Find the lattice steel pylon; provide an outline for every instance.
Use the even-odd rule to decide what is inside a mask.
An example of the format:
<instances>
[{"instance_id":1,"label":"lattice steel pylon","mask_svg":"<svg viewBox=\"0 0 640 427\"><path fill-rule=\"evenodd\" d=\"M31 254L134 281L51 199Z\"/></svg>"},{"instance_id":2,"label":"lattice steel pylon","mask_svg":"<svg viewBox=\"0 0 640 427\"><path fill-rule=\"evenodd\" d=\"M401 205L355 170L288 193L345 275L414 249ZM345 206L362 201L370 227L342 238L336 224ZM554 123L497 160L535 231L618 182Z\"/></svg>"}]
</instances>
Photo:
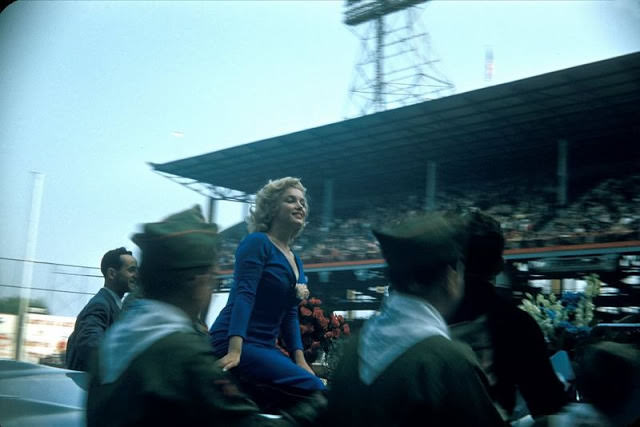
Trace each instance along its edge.
<instances>
[{"instance_id":1,"label":"lattice steel pylon","mask_svg":"<svg viewBox=\"0 0 640 427\"><path fill-rule=\"evenodd\" d=\"M354 117L433 99L453 93L455 85L434 66L439 62L431 46L429 34L424 30L419 18L422 10L419 6L428 0L347 0L344 21L360 40L361 46L360 57L355 67L353 80L350 89L346 118Z\"/></svg>"}]
</instances>

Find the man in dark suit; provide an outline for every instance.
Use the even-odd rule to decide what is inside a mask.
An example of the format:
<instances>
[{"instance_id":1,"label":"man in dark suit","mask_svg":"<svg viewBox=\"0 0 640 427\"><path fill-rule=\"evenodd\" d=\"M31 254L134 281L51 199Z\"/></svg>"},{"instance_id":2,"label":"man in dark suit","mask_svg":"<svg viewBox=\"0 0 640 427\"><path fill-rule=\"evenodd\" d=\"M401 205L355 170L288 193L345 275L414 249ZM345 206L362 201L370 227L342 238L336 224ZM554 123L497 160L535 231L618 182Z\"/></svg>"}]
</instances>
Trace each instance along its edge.
<instances>
[{"instance_id":1,"label":"man in dark suit","mask_svg":"<svg viewBox=\"0 0 640 427\"><path fill-rule=\"evenodd\" d=\"M101 263L101 270L104 277L104 287L90 300L77 317L74 330L68 339L66 357L66 368L75 370L87 371L92 352L96 350L105 332L117 318L122 308L122 298L137 281L137 262L131 252L122 247L107 252L103 257Z\"/></svg>"},{"instance_id":2,"label":"man in dark suit","mask_svg":"<svg viewBox=\"0 0 640 427\"><path fill-rule=\"evenodd\" d=\"M533 318L516 306L510 298L504 298L498 292L494 284L496 276L503 270L504 238L500 223L489 215L476 211L466 215L468 239L465 275L465 292L460 307L450 323L452 337L468 344L474 351L489 380L489 392L504 416L512 422L529 414L534 417L555 413L567 403L569 396L564 390L564 386L554 371L542 331Z\"/></svg>"}]
</instances>

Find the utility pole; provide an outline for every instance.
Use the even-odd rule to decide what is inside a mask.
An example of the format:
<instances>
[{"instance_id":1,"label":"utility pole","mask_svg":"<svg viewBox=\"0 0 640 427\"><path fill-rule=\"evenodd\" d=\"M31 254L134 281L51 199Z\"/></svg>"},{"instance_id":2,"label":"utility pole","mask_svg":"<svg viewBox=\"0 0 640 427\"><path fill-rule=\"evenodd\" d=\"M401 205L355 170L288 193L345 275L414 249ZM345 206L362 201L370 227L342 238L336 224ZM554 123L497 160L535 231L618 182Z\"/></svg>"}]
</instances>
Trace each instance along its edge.
<instances>
[{"instance_id":1,"label":"utility pole","mask_svg":"<svg viewBox=\"0 0 640 427\"><path fill-rule=\"evenodd\" d=\"M33 263L35 255L40 216L42 193L43 195L44 174L36 171L32 171L33 184L30 216L28 225L26 246L22 277L22 283L18 315L15 358L17 360L23 360L24 353L23 344L26 333L26 317L28 313L33 274Z\"/></svg>"}]
</instances>

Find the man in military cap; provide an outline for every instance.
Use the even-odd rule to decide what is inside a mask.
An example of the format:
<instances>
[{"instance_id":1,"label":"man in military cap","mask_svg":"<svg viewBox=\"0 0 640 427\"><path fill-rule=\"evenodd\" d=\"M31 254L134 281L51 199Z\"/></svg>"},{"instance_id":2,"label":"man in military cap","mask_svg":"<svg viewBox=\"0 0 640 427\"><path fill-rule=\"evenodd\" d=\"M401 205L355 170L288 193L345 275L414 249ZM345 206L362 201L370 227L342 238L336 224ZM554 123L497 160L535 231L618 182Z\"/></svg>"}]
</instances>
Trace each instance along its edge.
<instances>
[{"instance_id":1,"label":"man in military cap","mask_svg":"<svg viewBox=\"0 0 640 427\"><path fill-rule=\"evenodd\" d=\"M74 370L87 371L92 354L96 350L106 331L120 315L122 305L121 298L135 285L137 278L137 261L127 249L121 247L108 251L103 257L101 263L101 271L104 277L104 286L99 291L87 304L77 316L74 329L67 342L66 359L66 368Z\"/></svg>"},{"instance_id":2,"label":"man in military cap","mask_svg":"<svg viewBox=\"0 0 640 427\"><path fill-rule=\"evenodd\" d=\"M348 345L332 380L326 424L334 426L366 425L371 426L406 426L419 424L433 426L501 426L505 425L487 393L484 376L469 347L451 340L446 321L454 313L463 294L464 254L465 241L463 228L455 218L431 214L402 223L386 231L374 231L388 265L388 273L391 284L389 295L384 300L379 314L366 321L360 334Z\"/></svg>"},{"instance_id":3,"label":"man in military cap","mask_svg":"<svg viewBox=\"0 0 640 427\"><path fill-rule=\"evenodd\" d=\"M304 408L298 413L293 412L280 419L267 419L258 413L258 407L237 389L229 377L218 368L210 346L196 326L203 309L208 305L215 282L214 263L216 252L216 226L205 222L198 205L190 209L170 216L161 222L145 224L143 232L133 235L132 240L142 249L142 262L140 268L142 295L109 331L99 349L89 385L87 407L88 426L135 426L222 425L226 426L267 425L291 425L293 418L304 420L312 415Z\"/></svg>"}]
</instances>

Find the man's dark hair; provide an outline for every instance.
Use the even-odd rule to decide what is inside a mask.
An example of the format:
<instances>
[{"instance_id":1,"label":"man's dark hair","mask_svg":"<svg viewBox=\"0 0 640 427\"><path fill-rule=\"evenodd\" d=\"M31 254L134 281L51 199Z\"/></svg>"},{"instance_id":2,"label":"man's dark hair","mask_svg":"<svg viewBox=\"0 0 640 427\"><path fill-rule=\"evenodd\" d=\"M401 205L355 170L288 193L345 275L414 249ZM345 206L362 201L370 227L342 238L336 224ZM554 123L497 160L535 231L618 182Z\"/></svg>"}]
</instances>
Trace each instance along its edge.
<instances>
[{"instance_id":1,"label":"man's dark hair","mask_svg":"<svg viewBox=\"0 0 640 427\"><path fill-rule=\"evenodd\" d=\"M111 251L106 252L102 259L101 264L101 272L106 279L108 268L113 268L117 270L122 267L122 261L120 257L123 255L132 255L132 252L127 250L124 246L119 248L110 250Z\"/></svg>"},{"instance_id":2,"label":"man's dark hair","mask_svg":"<svg viewBox=\"0 0 640 427\"><path fill-rule=\"evenodd\" d=\"M503 259L502 254L504 249L505 241L500 223L490 216L478 211L474 211L467 214L466 218L468 234L468 242L466 262L466 271L467 275L471 275L492 278L501 272L503 268Z\"/></svg>"}]
</instances>

